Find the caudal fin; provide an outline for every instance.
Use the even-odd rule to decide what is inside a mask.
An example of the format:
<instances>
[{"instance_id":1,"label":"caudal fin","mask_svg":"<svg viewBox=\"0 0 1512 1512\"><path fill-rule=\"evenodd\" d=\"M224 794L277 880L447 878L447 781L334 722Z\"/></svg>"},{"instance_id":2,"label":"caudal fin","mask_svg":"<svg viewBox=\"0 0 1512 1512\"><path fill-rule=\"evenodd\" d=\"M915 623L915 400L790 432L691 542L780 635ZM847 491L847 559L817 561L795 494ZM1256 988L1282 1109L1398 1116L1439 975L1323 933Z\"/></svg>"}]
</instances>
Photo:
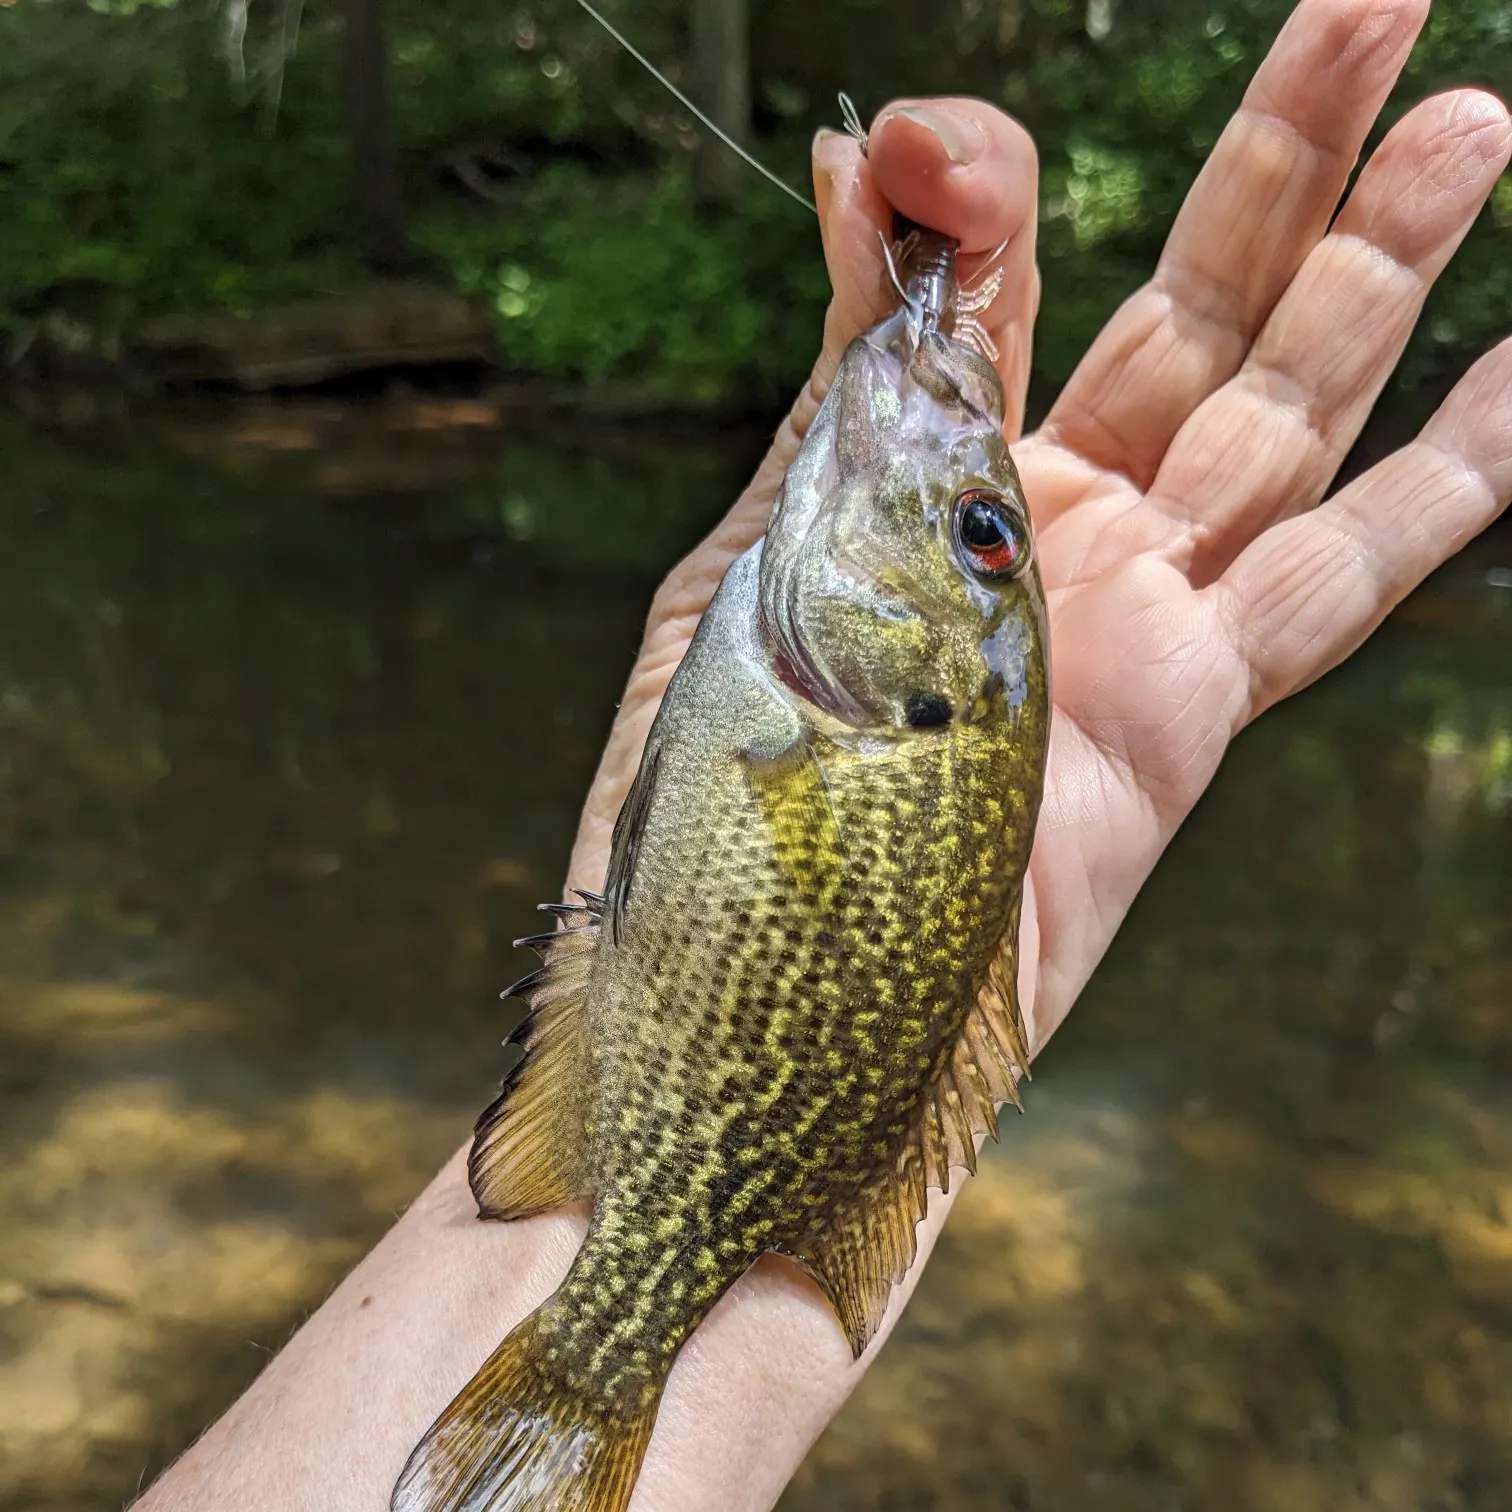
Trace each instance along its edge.
<instances>
[{"instance_id":1,"label":"caudal fin","mask_svg":"<svg viewBox=\"0 0 1512 1512\"><path fill-rule=\"evenodd\" d=\"M511 1333L440 1417L409 1458L393 1493L390 1512L623 1512L629 1501L657 1411L657 1394L624 1403L609 1403L569 1383L570 1375L548 1359L537 1313Z\"/></svg>"}]
</instances>

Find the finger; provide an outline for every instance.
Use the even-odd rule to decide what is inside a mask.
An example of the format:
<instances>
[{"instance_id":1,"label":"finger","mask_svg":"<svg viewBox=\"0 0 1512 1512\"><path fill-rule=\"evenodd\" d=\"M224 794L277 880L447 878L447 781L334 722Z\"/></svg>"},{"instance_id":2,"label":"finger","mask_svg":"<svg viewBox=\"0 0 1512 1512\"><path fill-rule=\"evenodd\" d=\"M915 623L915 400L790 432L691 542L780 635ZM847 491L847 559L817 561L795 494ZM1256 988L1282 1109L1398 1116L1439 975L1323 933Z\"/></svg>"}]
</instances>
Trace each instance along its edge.
<instances>
[{"instance_id":1,"label":"finger","mask_svg":"<svg viewBox=\"0 0 1512 1512\"><path fill-rule=\"evenodd\" d=\"M1425 102L1397 125L1371 160L1331 232L1313 252L1260 334L1240 373L1200 407L1174 440L1141 513L1139 531L1198 587L1214 580L1263 527L1316 505L1352 445L1408 340L1429 291L1469 229L1512 154L1512 121L1501 102L1481 92L1463 91Z\"/></svg>"},{"instance_id":2,"label":"finger","mask_svg":"<svg viewBox=\"0 0 1512 1512\"><path fill-rule=\"evenodd\" d=\"M968 98L895 101L879 113L869 135L869 162L875 181L887 201L910 220L954 235L965 254L995 248L1033 210L1036 187L1036 150L1025 128L992 105Z\"/></svg>"},{"instance_id":3,"label":"finger","mask_svg":"<svg viewBox=\"0 0 1512 1512\"><path fill-rule=\"evenodd\" d=\"M1142 489L1150 484L1173 436L1201 402L1238 370L1257 331L1327 227L1364 140L1406 59L1427 12L1427 0L1302 0L1279 36L1183 205L1152 281L1122 307L1085 358L1051 412L1044 434L1097 466L1124 475Z\"/></svg>"},{"instance_id":4,"label":"finger","mask_svg":"<svg viewBox=\"0 0 1512 1512\"><path fill-rule=\"evenodd\" d=\"M1512 499L1512 339L1481 359L1457 386L1415 442L1380 463L1315 510L1274 527L1251 545L1207 592L1217 594L1235 642L1251 671L1250 718L1311 682L1347 657L1418 583L1494 519Z\"/></svg>"},{"instance_id":5,"label":"finger","mask_svg":"<svg viewBox=\"0 0 1512 1512\"><path fill-rule=\"evenodd\" d=\"M880 112L870 132L866 157L849 137L822 133L815 150L815 180L826 259L834 292L811 398L826 390L846 346L856 335L898 307L881 251L883 237L892 241L893 211L960 241L967 277L977 273L970 255L1002 248L1003 288L983 320L1000 351L999 370L1004 381L1008 414L1018 423L1027 386L1032 327L1039 293L1034 268L1038 180L1037 154L1032 139L1020 124L986 102L963 98L897 101Z\"/></svg>"}]
</instances>

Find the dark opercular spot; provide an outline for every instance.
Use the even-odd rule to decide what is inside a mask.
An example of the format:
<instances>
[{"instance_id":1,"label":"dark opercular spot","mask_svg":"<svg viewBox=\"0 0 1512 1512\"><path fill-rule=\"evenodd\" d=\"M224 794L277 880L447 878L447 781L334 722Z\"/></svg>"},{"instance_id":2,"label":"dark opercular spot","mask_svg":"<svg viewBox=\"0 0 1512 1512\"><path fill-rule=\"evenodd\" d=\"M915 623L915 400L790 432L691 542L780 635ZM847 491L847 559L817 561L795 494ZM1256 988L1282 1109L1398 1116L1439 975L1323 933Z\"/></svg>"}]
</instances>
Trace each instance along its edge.
<instances>
[{"instance_id":1,"label":"dark opercular spot","mask_svg":"<svg viewBox=\"0 0 1512 1512\"><path fill-rule=\"evenodd\" d=\"M917 728L935 727L949 723L952 716L952 709L948 700L938 693L921 691L910 694L905 705L905 714L908 725Z\"/></svg>"}]
</instances>

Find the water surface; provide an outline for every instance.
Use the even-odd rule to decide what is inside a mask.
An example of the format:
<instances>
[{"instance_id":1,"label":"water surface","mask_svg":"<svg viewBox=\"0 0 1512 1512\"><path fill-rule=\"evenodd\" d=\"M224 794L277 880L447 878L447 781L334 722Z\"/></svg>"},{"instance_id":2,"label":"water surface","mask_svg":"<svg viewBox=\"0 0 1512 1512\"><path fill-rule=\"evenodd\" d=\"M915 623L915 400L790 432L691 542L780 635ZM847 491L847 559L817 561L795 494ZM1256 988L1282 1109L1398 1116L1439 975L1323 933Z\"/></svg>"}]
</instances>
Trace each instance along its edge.
<instances>
[{"instance_id":1,"label":"water surface","mask_svg":"<svg viewBox=\"0 0 1512 1512\"><path fill-rule=\"evenodd\" d=\"M718 515L749 467L754 438L553 429L510 421L484 402L401 399L360 409L332 404L0 420L0 1263L0 1509L113 1510L223 1408L458 1143L497 1079L502 986L522 965L509 945L557 888L572 830L658 574ZM783 1512L1283 1512L1491 1512L1512 1505L1512 569L1512 533L1479 542L1413 599L1351 665L1244 736L1037 1072L1029 1107L965 1195L899 1333L787 1494Z\"/></svg>"}]
</instances>

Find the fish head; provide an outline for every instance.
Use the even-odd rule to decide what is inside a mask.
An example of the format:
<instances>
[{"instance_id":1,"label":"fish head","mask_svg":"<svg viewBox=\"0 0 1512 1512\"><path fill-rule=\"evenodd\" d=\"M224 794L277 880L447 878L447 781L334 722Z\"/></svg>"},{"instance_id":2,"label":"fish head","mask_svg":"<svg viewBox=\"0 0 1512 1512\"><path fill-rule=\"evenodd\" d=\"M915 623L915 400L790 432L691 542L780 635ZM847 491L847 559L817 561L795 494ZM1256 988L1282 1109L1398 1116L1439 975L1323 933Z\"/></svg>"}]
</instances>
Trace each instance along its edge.
<instances>
[{"instance_id":1,"label":"fish head","mask_svg":"<svg viewBox=\"0 0 1512 1512\"><path fill-rule=\"evenodd\" d=\"M904 310L854 340L785 480L761 556L759 624L762 644L779 679L830 717L856 729L906 732L986 717L992 709L1015 708L1045 683L1046 623L1030 520L1017 473L1002 434L1005 397L996 370L974 350L934 331L919 335Z\"/></svg>"}]
</instances>

